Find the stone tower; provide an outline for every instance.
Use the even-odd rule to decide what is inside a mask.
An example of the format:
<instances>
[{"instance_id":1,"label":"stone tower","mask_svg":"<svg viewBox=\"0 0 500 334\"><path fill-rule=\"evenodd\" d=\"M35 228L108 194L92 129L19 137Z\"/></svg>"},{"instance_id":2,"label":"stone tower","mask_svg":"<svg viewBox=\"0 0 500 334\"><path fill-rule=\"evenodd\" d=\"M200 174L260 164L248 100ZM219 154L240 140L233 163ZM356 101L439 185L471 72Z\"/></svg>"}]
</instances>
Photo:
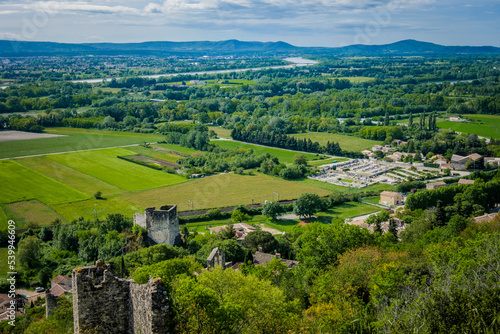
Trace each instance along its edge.
<instances>
[{"instance_id":1,"label":"stone tower","mask_svg":"<svg viewBox=\"0 0 500 334\"><path fill-rule=\"evenodd\" d=\"M145 210L145 214L136 213L134 216L134 223L147 229L149 238L158 244L165 244L174 245L179 235L179 220L177 214L177 205L166 205L157 210L153 207L147 208Z\"/></svg>"},{"instance_id":2,"label":"stone tower","mask_svg":"<svg viewBox=\"0 0 500 334\"><path fill-rule=\"evenodd\" d=\"M87 332L107 334L168 334L168 329L166 322L169 313L167 293L160 279L150 280L147 284L139 285L135 281L115 277L101 261L101 265L80 268L74 269L72 274L73 296L74 330L76 334Z\"/></svg>"}]
</instances>

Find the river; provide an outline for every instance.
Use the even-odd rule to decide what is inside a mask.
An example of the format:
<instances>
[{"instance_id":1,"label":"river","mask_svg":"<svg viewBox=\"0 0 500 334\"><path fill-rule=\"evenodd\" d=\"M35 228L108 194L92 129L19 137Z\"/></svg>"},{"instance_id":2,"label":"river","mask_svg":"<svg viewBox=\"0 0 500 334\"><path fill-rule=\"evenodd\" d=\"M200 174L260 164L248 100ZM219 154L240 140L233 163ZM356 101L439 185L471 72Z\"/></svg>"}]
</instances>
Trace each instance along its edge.
<instances>
[{"instance_id":1,"label":"river","mask_svg":"<svg viewBox=\"0 0 500 334\"><path fill-rule=\"evenodd\" d=\"M256 71L260 70L271 69L290 68L298 66L308 66L317 64L318 62L311 60L299 57L293 57L289 58L285 58L284 60L293 63L289 65L285 65L262 67L254 68L236 69L220 70L208 71L192 72L176 73L172 73L138 76L144 78L149 78L170 77L182 75L193 75L214 74L249 71ZM112 80L112 78L104 78L102 79L95 79L73 80L72 82L78 83L83 82L88 83L92 83L107 82Z\"/></svg>"}]
</instances>

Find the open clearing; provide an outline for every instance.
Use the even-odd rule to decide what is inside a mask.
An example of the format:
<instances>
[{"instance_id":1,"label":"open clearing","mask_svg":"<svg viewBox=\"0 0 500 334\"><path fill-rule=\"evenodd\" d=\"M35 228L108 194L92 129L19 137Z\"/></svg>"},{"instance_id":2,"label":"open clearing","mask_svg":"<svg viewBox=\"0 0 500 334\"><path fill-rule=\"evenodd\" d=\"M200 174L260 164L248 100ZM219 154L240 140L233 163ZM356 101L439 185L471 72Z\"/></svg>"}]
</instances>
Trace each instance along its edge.
<instances>
[{"instance_id":1,"label":"open clearing","mask_svg":"<svg viewBox=\"0 0 500 334\"><path fill-rule=\"evenodd\" d=\"M218 137L225 138L231 138L231 130L216 126L210 126L209 125L208 130L212 130L216 133Z\"/></svg>"},{"instance_id":2,"label":"open clearing","mask_svg":"<svg viewBox=\"0 0 500 334\"><path fill-rule=\"evenodd\" d=\"M86 194L92 196L98 191L102 192L104 197L123 193L125 191L118 187L109 184L98 179L50 159L46 156L41 157L25 158L16 160L16 162L34 170L62 183Z\"/></svg>"},{"instance_id":3,"label":"open clearing","mask_svg":"<svg viewBox=\"0 0 500 334\"><path fill-rule=\"evenodd\" d=\"M63 135L61 135L44 133L22 132L24 131L12 131L8 130L10 131L0 131L0 142L18 141L23 140L37 139L46 138L59 137Z\"/></svg>"},{"instance_id":4,"label":"open clearing","mask_svg":"<svg viewBox=\"0 0 500 334\"><path fill-rule=\"evenodd\" d=\"M2 190L0 194L0 203L9 203L34 199L46 204L52 204L63 203L82 200L89 198L89 196L85 194L23 166L15 162L6 160L8 161L0 161L0 184L2 184Z\"/></svg>"},{"instance_id":5,"label":"open clearing","mask_svg":"<svg viewBox=\"0 0 500 334\"><path fill-rule=\"evenodd\" d=\"M291 136L302 139L311 139L312 142L317 141L322 145L326 145L328 141L333 142L338 142L340 146L343 150L351 151L360 152L366 149L371 149L375 145L380 145L383 143L381 141L377 141L350 136L339 134L335 134L323 132L308 132L310 133L294 134Z\"/></svg>"},{"instance_id":6,"label":"open clearing","mask_svg":"<svg viewBox=\"0 0 500 334\"><path fill-rule=\"evenodd\" d=\"M95 151L89 151L56 155L46 156L50 159L96 178L125 190L132 191L142 190L160 187L186 181L184 177L177 175L170 174L116 158L120 156L134 155L134 152L124 149L116 148L118 149L106 149Z\"/></svg>"},{"instance_id":7,"label":"open clearing","mask_svg":"<svg viewBox=\"0 0 500 334\"><path fill-rule=\"evenodd\" d=\"M144 134L128 132L97 130L91 129L55 128L45 130L47 134L65 135L51 138L32 139L19 141L0 142L0 158L9 158L51 153L62 152L78 151L90 149L101 148L139 144L146 142L156 142L164 139L164 136L153 134Z\"/></svg>"},{"instance_id":8,"label":"open clearing","mask_svg":"<svg viewBox=\"0 0 500 334\"><path fill-rule=\"evenodd\" d=\"M34 200L29 200L31 201L27 201L12 203L6 205L9 219L13 219L16 223L16 228L25 228L29 227L29 223L33 223L39 226L50 225L54 220L58 218L64 220L60 215L55 212L52 208L38 201Z\"/></svg>"},{"instance_id":9,"label":"open clearing","mask_svg":"<svg viewBox=\"0 0 500 334\"><path fill-rule=\"evenodd\" d=\"M440 128L447 129L451 129L455 131L465 133L476 134L479 136L489 138L500 139L500 116L492 115L465 115L464 117L481 123L462 123L446 121L444 122L438 122L437 125Z\"/></svg>"},{"instance_id":10,"label":"open clearing","mask_svg":"<svg viewBox=\"0 0 500 334\"><path fill-rule=\"evenodd\" d=\"M339 219L343 220L371 213L376 212L381 210L381 208L371 205L363 203L347 202L326 211L317 213L316 215L321 222L330 223L334 219Z\"/></svg>"},{"instance_id":11,"label":"open clearing","mask_svg":"<svg viewBox=\"0 0 500 334\"><path fill-rule=\"evenodd\" d=\"M121 197L130 202L142 208L150 206L160 206L169 203L177 204L180 211L188 210L188 201L192 201L195 209L229 206L241 204L251 204L253 197L255 203L264 203L266 200L271 201L273 198L273 192L280 194L279 200L292 199L296 199L303 193L316 193L320 195L326 195L330 193L329 191L304 185L257 173L254 175L240 175L228 173L193 180L184 184L122 195ZM274 200L277 200L277 195L275 195Z\"/></svg>"},{"instance_id":12,"label":"open clearing","mask_svg":"<svg viewBox=\"0 0 500 334\"><path fill-rule=\"evenodd\" d=\"M244 148L245 149L252 149L256 155L261 155L267 153L277 157L280 162L287 163L292 163L295 156L298 155L305 155L308 161L309 160L317 159L319 157L315 154L298 152L284 150L277 148L268 147L255 145L252 144L233 141L221 140L217 141L210 141L220 147L230 149Z\"/></svg>"},{"instance_id":13,"label":"open clearing","mask_svg":"<svg viewBox=\"0 0 500 334\"><path fill-rule=\"evenodd\" d=\"M109 214L120 213L127 217L131 218L134 213L144 213L144 209L150 205L142 207L137 206L119 197L112 197L104 200L97 200L93 198L85 201L54 205L52 206L54 210L69 222L79 217L83 217L86 219L94 219L96 214L98 219L104 219Z\"/></svg>"}]
</instances>

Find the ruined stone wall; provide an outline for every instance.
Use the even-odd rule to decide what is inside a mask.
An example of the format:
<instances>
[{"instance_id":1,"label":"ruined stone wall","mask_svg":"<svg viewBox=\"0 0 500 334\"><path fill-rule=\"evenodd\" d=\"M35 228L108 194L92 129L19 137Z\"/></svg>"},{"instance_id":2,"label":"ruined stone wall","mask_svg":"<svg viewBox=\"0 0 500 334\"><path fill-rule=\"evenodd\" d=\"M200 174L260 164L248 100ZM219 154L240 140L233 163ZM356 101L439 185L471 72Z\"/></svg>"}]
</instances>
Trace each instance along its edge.
<instances>
[{"instance_id":1,"label":"ruined stone wall","mask_svg":"<svg viewBox=\"0 0 500 334\"><path fill-rule=\"evenodd\" d=\"M132 316L130 318L130 327L133 331L133 333L150 334L164 334L168 333L168 329L166 325L166 321L168 317L168 306L166 290L160 280L151 280L148 284L140 285L134 282L131 283L130 288L130 304Z\"/></svg>"},{"instance_id":2,"label":"ruined stone wall","mask_svg":"<svg viewBox=\"0 0 500 334\"><path fill-rule=\"evenodd\" d=\"M101 278L95 278L102 274L102 269L99 273L96 267L85 267L74 270L72 275L73 281L73 301L74 323L74 333L81 333L85 331L90 331L94 333L124 334L129 332L129 314L130 282L126 280L122 280L115 277L110 272L106 270Z\"/></svg>"},{"instance_id":3,"label":"ruined stone wall","mask_svg":"<svg viewBox=\"0 0 500 334\"><path fill-rule=\"evenodd\" d=\"M57 308L57 304L59 300L59 297L55 296L50 293L50 289L48 290L47 290L45 295L46 301L46 317L48 317L53 314L55 308Z\"/></svg>"},{"instance_id":4,"label":"ruined stone wall","mask_svg":"<svg viewBox=\"0 0 500 334\"><path fill-rule=\"evenodd\" d=\"M147 334L168 334L168 329L165 323L168 317L168 300L165 288L160 279L155 280L143 285L139 285L135 281L117 278L106 268L98 268L93 266L75 269L72 276L73 286L74 333L83 333L86 329L94 333Z\"/></svg>"},{"instance_id":5,"label":"ruined stone wall","mask_svg":"<svg viewBox=\"0 0 500 334\"><path fill-rule=\"evenodd\" d=\"M148 236L154 241L159 244L164 243L171 245L174 245L179 234L179 220L177 214L177 205L172 205L170 206L162 206L158 211L153 207L145 209L146 223L146 227L148 230Z\"/></svg>"},{"instance_id":6,"label":"ruined stone wall","mask_svg":"<svg viewBox=\"0 0 500 334\"><path fill-rule=\"evenodd\" d=\"M145 215L140 213L135 213L133 217L134 224L138 225L144 228L147 228L146 221L146 217Z\"/></svg>"}]
</instances>

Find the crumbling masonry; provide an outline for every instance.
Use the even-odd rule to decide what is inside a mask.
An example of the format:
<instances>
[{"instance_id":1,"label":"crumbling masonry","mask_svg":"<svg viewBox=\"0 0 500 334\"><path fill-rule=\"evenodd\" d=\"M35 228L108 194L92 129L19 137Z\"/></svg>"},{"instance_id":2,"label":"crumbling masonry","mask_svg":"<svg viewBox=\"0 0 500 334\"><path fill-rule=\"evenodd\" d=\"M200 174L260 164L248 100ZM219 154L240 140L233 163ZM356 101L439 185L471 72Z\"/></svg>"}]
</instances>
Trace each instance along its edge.
<instances>
[{"instance_id":1,"label":"crumbling masonry","mask_svg":"<svg viewBox=\"0 0 500 334\"><path fill-rule=\"evenodd\" d=\"M147 208L145 210L145 214L138 213L134 214L134 223L147 229L149 238L158 244L166 244L173 245L177 243L179 236L179 220L177 214L177 205L166 205L157 210L153 207Z\"/></svg>"},{"instance_id":2,"label":"crumbling masonry","mask_svg":"<svg viewBox=\"0 0 500 334\"><path fill-rule=\"evenodd\" d=\"M160 279L150 280L147 284L139 285L133 280L122 279L114 276L102 262L98 261L95 266L86 267L74 269L72 274L74 325L74 333L82 333L86 331L94 333L113 334L168 334L168 329L165 323L168 316L168 299L166 290Z\"/></svg>"}]
</instances>

